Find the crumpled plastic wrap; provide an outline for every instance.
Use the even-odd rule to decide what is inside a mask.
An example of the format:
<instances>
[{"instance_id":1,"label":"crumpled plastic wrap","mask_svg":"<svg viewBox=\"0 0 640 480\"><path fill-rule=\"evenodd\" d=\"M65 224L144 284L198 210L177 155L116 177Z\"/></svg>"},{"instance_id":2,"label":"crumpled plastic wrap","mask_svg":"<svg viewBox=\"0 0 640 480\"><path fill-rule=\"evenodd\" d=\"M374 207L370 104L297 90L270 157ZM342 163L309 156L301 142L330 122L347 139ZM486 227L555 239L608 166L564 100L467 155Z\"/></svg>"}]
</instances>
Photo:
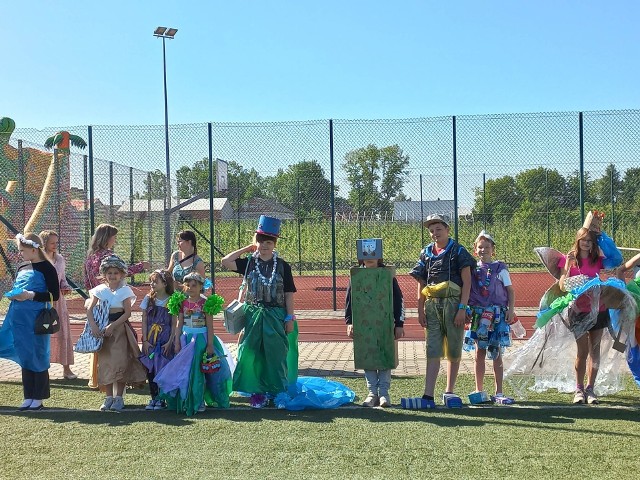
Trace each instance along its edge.
<instances>
[{"instance_id":1,"label":"crumpled plastic wrap","mask_svg":"<svg viewBox=\"0 0 640 480\"><path fill-rule=\"evenodd\" d=\"M291 410L318 409L327 409L336 408L342 405L350 403L355 399L355 393L350 389L341 383L323 378L317 377L306 377L302 376L297 379L295 392L290 389L289 393L285 392L278 393L273 401L277 408Z\"/></svg>"}]
</instances>

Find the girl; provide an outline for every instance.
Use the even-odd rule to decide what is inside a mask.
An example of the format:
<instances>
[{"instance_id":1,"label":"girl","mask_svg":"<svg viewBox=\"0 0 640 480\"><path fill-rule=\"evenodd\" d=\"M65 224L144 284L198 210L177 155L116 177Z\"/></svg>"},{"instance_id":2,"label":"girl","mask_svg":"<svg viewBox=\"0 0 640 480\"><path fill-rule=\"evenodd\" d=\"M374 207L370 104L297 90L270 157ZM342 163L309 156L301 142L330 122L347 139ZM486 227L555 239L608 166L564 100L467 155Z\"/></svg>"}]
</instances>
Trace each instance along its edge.
<instances>
[{"instance_id":1,"label":"girl","mask_svg":"<svg viewBox=\"0 0 640 480\"><path fill-rule=\"evenodd\" d=\"M485 360L488 348L490 352L489 358L493 360L493 365L495 384L495 395L491 400L505 404L515 403L513 399L504 395L502 390L503 380L503 349L510 345L509 325L515 322L515 294L507 267L505 263L493 259L495 252L495 242L490 234L482 230L474 242L475 255L479 258L474 274L475 278L471 281L471 290L469 304L471 315L470 337L476 339L475 376L476 392L483 392L483 383L485 372Z\"/></svg>"},{"instance_id":2,"label":"girl","mask_svg":"<svg viewBox=\"0 0 640 480\"><path fill-rule=\"evenodd\" d=\"M5 294L11 301L7 314L0 330L0 357L12 360L21 365L24 401L18 408L21 411L35 411L43 409L43 400L50 397L50 391L48 371L49 367L50 343L49 335L36 335L34 331L35 319L49 301L58 301L60 294L58 277L55 267L47 260L42 247L42 240L32 232L16 235L16 244L19 252L25 262L18 266L13 289Z\"/></svg>"},{"instance_id":3,"label":"girl","mask_svg":"<svg viewBox=\"0 0 640 480\"><path fill-rule=\"evenodd\" d=\"M203 260L197 255L196 237L194 232L187 230L180 232L177 237L178 250L172 254L168 268L172 275L178 289L182 289L182 283L186 275L192 272L196 272L205 278L205 268Z\"/></svg>"},{"instance_id":4,"label":"girl","mask_svg":"<svg viewBox=\"0 0 640 480\"><path fill-rule=\"evenodd\" d=\"M289 386L296 387L298 361L295 318L294 314L294 294L296 290L290 265L280 258L275 250L280 231L281 220L262 215L259 220L253 243L224 257L221 262L225 268L246 275L248 289L245 302L246 325L239 343L237 367L234 372L233 385L234 390L251 393L250 405L254 408L264 408L269 402L268 396L287 391ZM240 258L244 253L251 253L251 258Z\"/></svg>"},{"instance_id":5,"label":"girl","mask_svg":"<svg viewBox=\"0 0 640 480\"><path fill-rule=\"evenodd\" d=\"M202 294L205 279L198 273L193 272L183 277L186 296L180 292L174 293L168 303L169 312L178 316L176 331L182 331L182 336L174 335L174 348L177 354L156 376L155 380L160 390L160 397L168 403L169 407L180 413L184 412L189 416L205 411L207 405L225 408L229 408L229 396L231 392L231 365L222 357L227 357L227 352L221 341L214 334L212 315L219 313L223 302L222 296L213 295L206 299ZM203 365L219 364L219 370L204 374Z\"/></svg>"},{"instance_id":6,"label":"girl","mask_svg":"<svg viewBox=\"0 0 640 480\"><path fill-rule=\"evenodd\" d=\"M74 364L73 344L71 339L70 324L66 300L64 295L70 293L71 289L66 280L66 262L63 256L58 253L59 236L54 230L46 230L41 232L39 236L42 240L45 254L56 269L59 281L61 295L55 306L57 312L59 316L60 330L51 336L51 354L50 361L53 363L60 363L63 367L63 377L66 379L76 379L78 375L75 375L69 366Z\"/></svg>"},{"instance_id":7,"label":"girl","mask_svg":"<svg viewBox=\"0 0 640 480\"><path fill-rule=\"evenodd\" d=\"M610 319L608 310L603 304L599 304L597 316L593 325L588 329L587 333L576 338L577 352L575 363L576 389L573 401L574 404L598 404L598 399L594 392L594 385L598 372L600 360L600 347L603 331L609 324ZM577 275L584 275L590 278L595 278L604 267L603 262L605 258L598 246L596 233L584 227L578 230L573 246L566 256L558 261L558 266L562 271L559 281L560 289L564 291L571 290L567 279ZM580 295L568 312L568 320L570 324L588 321L592 310L590 295ZM587 385L584 387L585 374L587 374Z\"/></svg>"},{"instance_id":8,"label":"girl","mask_svg":"<svg viewBox=\"0 0 640 480\"><path fill-rule=\"evenodd\" d=\"M143 338L141 362L147 368L151 399L145 410L158 410L166 408L166 403L157 398L159 393L158 387L154 380L155 375L173 358L174 354L175 318L168 312L167 303L170 295L174 294L174 284L173 279L167 270L157 270L150 274L151 292L145 296L140 305L142 312L142 334Z\"/></svg>"},{"instance_id":9,"label":"girl","mask_svg":"<svg viewBox=\"0 0 640 480\"><path fill-rule=\"evenodd\" d=\"M132 307L136 298L132 290L125 282L127 267L124 261L113 254L103 259L100 265L100 272L106 282L90 290L90 296L87 317L93 336L105 338L102 347L97 354L97 384L106 391L106 398L100 407L101 411L121 411L124 407L123 395L126 384L143 384L146 379L146 372L139 360L140 352L134 331L129 322ZM100 330L96 321L98 316L108 316L108 324L104 330Z\"/></svg>"},{"instance_id":10,"label":"girl","mask_svg":"<svg viewBox=\"0 0 640 480\"><path fill-rule=\"evenodd\" d=\"M85 283L86 290L90 290L98 286L103 282L100 276L100 268L101 262L104 258L114 254L113 249L117 239L118 230L115 226L108 224L100 224L90 240L90 244L84 265ZM88 384L90 388L98 388L96 354L92 354L90 358L90 376ZM127 266L127 276L139 273L149 268L148 262L141 262Z\"/></svg>"},{"instance_id":11,"label":"girl","mask_svg":"<svg viewBox=\"0 0 640 480\"><path fill-rule=\"evenodd\" d=\"M391 401L389 395L389 391L391 379L391 369L377 370L371 370L365 369L364 372L366 383L368 390L368 395L363 403L364 407L373 407L378 406L386 408L391 406ZM393 277L392 289L394 326L394 340L398 340L404 336L403 323L404 325L404 310L403 297L398 283L395 277ZM346 295L345 318L347 326L347 335L353 339L354 332L352 322L352 309L351 284L349 284ZM360 262L360 266L364 268L370 268L385 267L382 259L368 259Z\"/></svg>"}]
</instances>

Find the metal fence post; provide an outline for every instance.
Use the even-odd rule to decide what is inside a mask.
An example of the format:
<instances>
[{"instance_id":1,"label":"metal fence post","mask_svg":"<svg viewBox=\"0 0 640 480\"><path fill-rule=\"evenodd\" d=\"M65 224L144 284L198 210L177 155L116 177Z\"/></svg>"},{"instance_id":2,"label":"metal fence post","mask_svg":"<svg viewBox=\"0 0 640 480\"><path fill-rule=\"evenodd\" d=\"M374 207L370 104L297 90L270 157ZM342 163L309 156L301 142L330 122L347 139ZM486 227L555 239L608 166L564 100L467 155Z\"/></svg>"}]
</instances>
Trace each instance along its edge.
<instances>
[{"instance_id":1,"label":"metal fence post","mask_svg":"<svg viewBox=\"0 0 640 480\"><path fill-rule=\"evenodd\" d=\"M129 167L129 197L130 195L129 203L130 225L130 246L131 254L130 263L134 263L135 239L134 200L133 174L133 167Z\"/></svg>"},{"instance_id":2,"label":"metal fence post","mask_svg":"<svg viewBox=\"0 0 640 480\"><path fill-rule=\"evenodd\" d=\"M23 153L23 144L22 140L18 140L18 170L19 174L18 179L22 210L22 223L21 228L23 229L27 222L26 205L26 167L24 158Z\"/></svg>"},{"instance_id":3,"label":"metal fence post","mask_svg":"<svg viewBox=\"0 0 640 480\"><path fill-rule=\"evenodd\" d=\"M584 159L584 146L583 123L583 112L579 112L579 173L580 177L579 182L580 188L579 197L580 201L581 221L583 223L585 219L585 194Z\"/></svg>"},{"instance_id":4,"label":"metal fence post","mask_svg":"<svg viewBox=\"0 0 640 480\"><path fill-rule=\"evenodd\" d=\"M549 191L548 178L549 170L545 168L545 192L546 206L547 240L547 247L550 247L550 214L549 195Z\"/></svg>"},{"instance_id":5,"label":"metal fence post","mask_svg":"<svg viewBox=\"0 0 640 480\"><path fill-rule=\"evenodd\" d=\"M215 292L215 251L214 246L215 230L214 223L215 219L214 214L214 190L213 159L212 130L212 124L210 121L207 126L208 142L208 164L209 172L208 171L209 178L209 210L210 258L211 281L213 286Z\"/></svg>"},{"instance_id":6,"label":"metal fence post","mask_svg":"<svg viewBox=\"0 0 640 480\"><path fill-rule=\"evenodd\" d=\"M331 198L332 236L332 290L333 310L337 311L337 283L336 260L336 235L335 212L335 181L334 148L334 141L333 120L329 119L329 143L330 165Z\"/></svg>"},{"instance_id":7,"label":"metal fence post","mask_svg":"<svg viewBox=\"0 0 640 480\"><path fill-rule=\"evenodd\" d=\"M114 213L113 211L114 197L113 193L114 187L113 161L109 161L109 223L112 224L114 223Z\"/></svg>"},{"instance_id":8,"label":"metal fence post","mask_svg":"<svg viewBox=\"0 0 640 480\"><path fill-rule=\"evenodd\" d=\"M483 203L482 207L483 211L482 213L483 219L483 227L486 232L486 223L487 225L486 218L486 173L483 173Z\"/></svg>"},{"instance_id":9,"label":"metal fence post","mask_svg":"<svg viewBox=\"0 0 640 480\"><path fill-rule=\"evenodd\" d=\"M56 187L56 207L55 212L57 223L57 232L61 231L62 216L61 213L61 185L60 170L59 153L59 149L54 148L53 155L53 165L55 177Z\"/></svg>"},{"instance_id":10,"label":"metal fence post","mask_svg":"<svg viewBox=\"0 0 640 480\"><path fill-rule=\"evenodd\" d=\"M152 177L151 172L147 172L147 201L148 235L148 255L149 263L152 264L153 260L153 213L152 209L151 188Z\"/></svg>"},{"instance_id":11,"label":"metal fence post","mask_svg":"<svg viewBox=\"0 0 640 480\"><path fill-rule=\"evenodd\" d=\"M423 178L422 174L419 175L420 193L420 214L421 212L420 221L421 237L421 241L420 250L425 246L424 229L424 211L423 188Z\"/></svg>"},{"instance_id":12,"label":"metal fence post","mask_svg":"<svg viewBox=\"0 0 640 480\"><path fill-rule=\"evenodd\" d=\"M83 211L85 215L89 209L88 196L88 156L83 154ZM83 223L84 229L84 237L87 242L93 233L89 231L90 229L90 225L89 226L85 219Z\"/></svg>"},{"instance_id":13,"label":"metal fence post","mask_svg":"<svg viewBox=\"0 0 640 480\"><path fill-rule=\"evenodd\" d=\"M611 227L612 239L615 244L615 202L614 183L614 179L615 167L612 163L610 173L610 198L612 211L611 220Z\"/></svg>"},{"instance_id":14,"label":"metal fence post","mask_svg":"<svg viewBox=\"0 0 640 480\"><path fill-rule=\"evenodd\" d=\"M95 207L94 184L94 160L93 147L92 126L88 126L88 137L89 159L89 201L90 205L89 208L90 226L91 236L95 231Z\"/></svg>"},{"instance_id":15,"label":"metal fence post","mask_svg":"<svg viewBox=\"0 0 640 480\"><path fill-rule=\"evenodd\" d=\"M458 239L458 230L459 226L458 215L458 192L457 185L458 181L457 174L457 137L456 116L452 116L452 126L453 160L453 179L454 201L454 238L457 243Z\"/></svg>"},{"instance_id":16,"label":"metal fence post","mask_svg":"<svg viewBox=\"0 0 640 480\"><path fill-rule=\"evenodd\" d=\"M297 220L297 228L298 264L298 269L299 275L302 275L302 266L301 243L301 222L300 218L301 214L300 195L300 180L296 172L297 194L297 215L296 213Z\"/></svg>"}]
</instances>

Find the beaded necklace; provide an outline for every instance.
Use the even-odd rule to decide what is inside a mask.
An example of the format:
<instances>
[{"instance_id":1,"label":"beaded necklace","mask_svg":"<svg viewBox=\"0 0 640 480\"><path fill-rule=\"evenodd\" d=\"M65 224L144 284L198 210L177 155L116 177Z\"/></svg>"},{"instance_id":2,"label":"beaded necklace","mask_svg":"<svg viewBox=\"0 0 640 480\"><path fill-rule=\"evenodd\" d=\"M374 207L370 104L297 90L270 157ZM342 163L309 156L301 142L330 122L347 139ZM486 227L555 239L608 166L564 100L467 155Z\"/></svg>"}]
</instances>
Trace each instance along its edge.
<instances>
[{"instance_id":1,"label":"beaded necklace","mask_svg":"<svg viewBox=\"0 0 640 480\"><path fill-rule=\"evenodd\" d=\"M489 286L492 274L492 271L490 267L487 268L486 274L484 279L482 279L481 268L477 266L476 271L476 279L480 288L480 292L483 297L487 297L489 295L489 291L488 286Z\"/></svg>"},{"instance_id":2,"label":"beaded necklace","mask_svg":"<svg viewBox=\"0 0 640 480\"><path fill-rule=\"evenodd\" d=\"M277 251L273 250L273 267L271 275L268 279L263 275L258 266L259 256L256 251L254 269L262 284L266 286L271 287L276 275L277 260L278 256Z\"/></svg>"}]
</instances>

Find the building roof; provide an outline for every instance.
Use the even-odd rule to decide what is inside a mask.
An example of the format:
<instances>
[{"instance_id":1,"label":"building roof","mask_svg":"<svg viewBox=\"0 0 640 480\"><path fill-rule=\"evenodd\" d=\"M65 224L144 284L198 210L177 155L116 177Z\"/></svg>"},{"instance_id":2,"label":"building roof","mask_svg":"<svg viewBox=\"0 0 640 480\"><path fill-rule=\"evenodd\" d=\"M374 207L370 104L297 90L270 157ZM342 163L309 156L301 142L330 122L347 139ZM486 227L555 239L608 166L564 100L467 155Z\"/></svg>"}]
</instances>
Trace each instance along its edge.
<instances>
[{"instance_id":1,"label":"building roof","mask_svg":"<svg viewBox=\"0 0 640 480\"><path fill-rule=\"evenodd\" d=\"M149 200L145 199L133 199L133 212L164 212L164 199L152 199L149 207ZM203 198L194 201L191 203L181 208L180 211L190 212L199 211L209 211L209 198ZM226 208L229 203L227 198L214 198L213 203L214 211L220 211ZM117 211L120 213L125 213L130 212L130 201L124 201ZM172 207L174 206L187 201L187 199L173 199Z\"/></svg>"}]
</instances>

